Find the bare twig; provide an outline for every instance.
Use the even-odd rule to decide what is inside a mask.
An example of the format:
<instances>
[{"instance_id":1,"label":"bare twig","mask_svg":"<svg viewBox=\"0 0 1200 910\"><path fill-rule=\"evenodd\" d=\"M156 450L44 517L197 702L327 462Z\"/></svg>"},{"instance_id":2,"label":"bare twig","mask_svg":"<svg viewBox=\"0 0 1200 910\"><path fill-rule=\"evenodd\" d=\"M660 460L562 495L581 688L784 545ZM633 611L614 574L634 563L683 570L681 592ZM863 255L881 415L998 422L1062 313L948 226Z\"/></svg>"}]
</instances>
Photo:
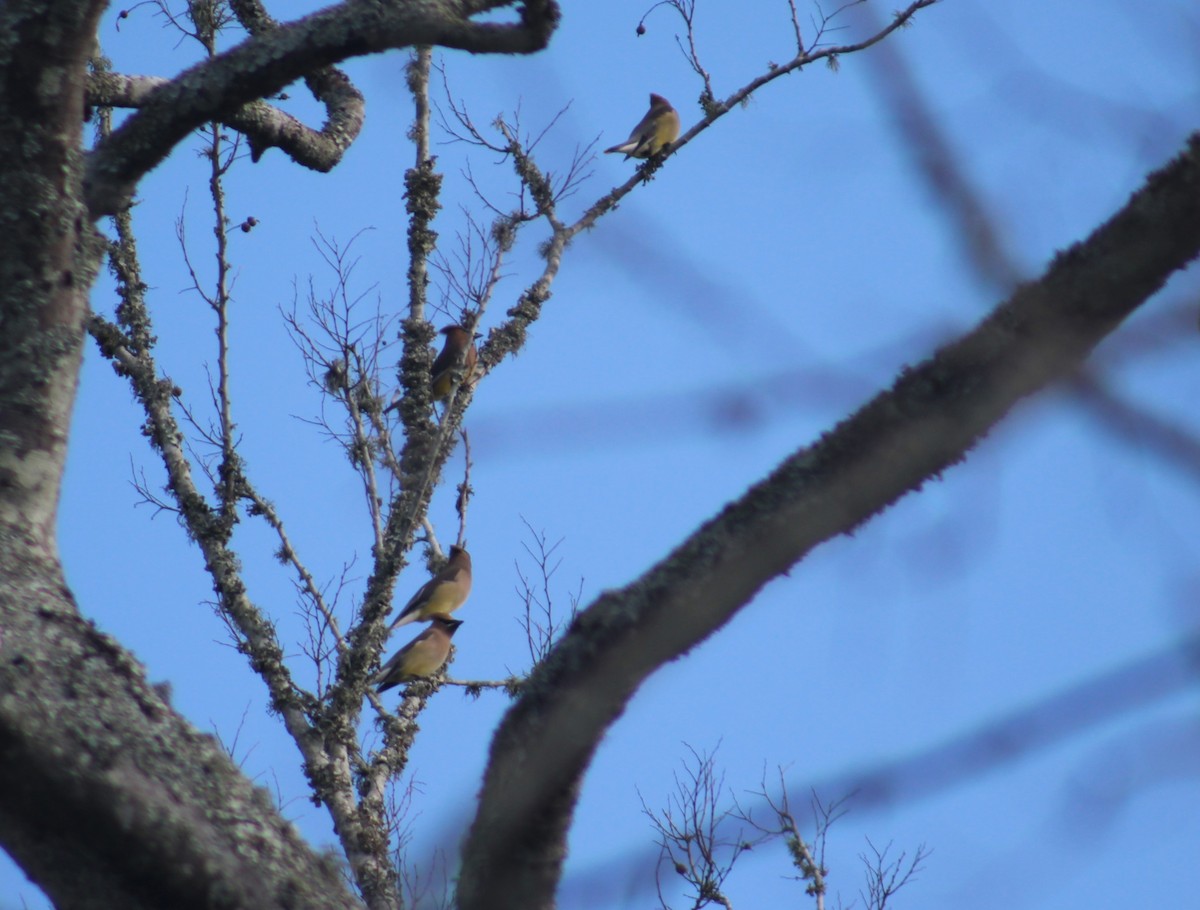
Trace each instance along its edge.
<instances>
[{"instance_id":1,"label":"bare twig","mask_svg":"<svg viewBox=\"0 0 1200 910\"><path fill-rule=\"evenodd\" d=\"M868 910L884 910L892 896L915 878L922 869L922 863L931 854L923 845L919 846L911 859L906 862L907 854L902 851L894 861L889 862L886 857L891 847L890 843L880 851L868 838L867 843L872 855L864 853L858 856L866 868L866 892L859 892Z\"/></svg>"},{"instance_id":2,"label":"bare twig","mask_svg":"<svg viewBox=\"0 0 1200 910\"><path fill-rule=\"evenodd\" d=\"M536 531L526 518L521 517L533 545L523 541L522 547L533 562L540 581L532 581L523 571L519 562L514 563L518 579L517 593L523 604L523 614L518 620L525 634L531 661L534 665L545 658L564 628L574 620L581 597L583 582L582 577L575 591L569 593L570 610L565 617L556 615L550 582L562 562L555 555L563 539L550 544L544 531Z\"/></svg>"},{"instance_id":3,"label":"bare twig","mask_svg":"<svg viewBox=\"0 0 1200 910\"><path fill-rule=\"evenodd\" d=\"M767 787L765 771L758 791L753 792L767 807L774 819L766 823L753 817L752 812L738 805L735 815L761 833L764 840L782 837L792 862L799 873L795 878L806 883L806 893L814 899L817 910L824 910L827 891L825 857L827 838L830 827L843 813L841 807L844 799L827 806L823 804L814 793L811 801L815 830L811 838L807 839L801 832L790 804L785 778L785 768L779 767L778 772L778 792L773 792Z\"/></svg>"},{"instance_id":4,"label":"bare twig","mask_svg":"<svg viewBox=\"0 0 1200 910\"><path fill-rule=\"evenodd\" d=\"M400 873L402 888L406 899L405 906L427 910L450 910L453 906L453 890L448 860L444 849L436 848L425 872L410 861L406 854L400 861Z\"/></svg>"},{"instance_id":5,"label":"bare twig","mask_svg":"<svg viewBox=\"0 0 1200 910\"><path fill-rule=\"evenodd\" d=\"M665 863L695 891L691 896L693 910L712 904L717 904L732 910L732 902L722 889L737 859L754 845L739 832L732 840L720 833L727 819L737 816L732 810L720 807L725 794L724 775L715 771L715 752L703 753L687 746L692 758L683 762L683 776L675 774L676 791L668 797L668 805L660 811L651 810L642 797L643 810L657 833L660 853L656 874L660 903L665 910L669 907L663 894L661 876Z\"/></svg>"}]
</instances>

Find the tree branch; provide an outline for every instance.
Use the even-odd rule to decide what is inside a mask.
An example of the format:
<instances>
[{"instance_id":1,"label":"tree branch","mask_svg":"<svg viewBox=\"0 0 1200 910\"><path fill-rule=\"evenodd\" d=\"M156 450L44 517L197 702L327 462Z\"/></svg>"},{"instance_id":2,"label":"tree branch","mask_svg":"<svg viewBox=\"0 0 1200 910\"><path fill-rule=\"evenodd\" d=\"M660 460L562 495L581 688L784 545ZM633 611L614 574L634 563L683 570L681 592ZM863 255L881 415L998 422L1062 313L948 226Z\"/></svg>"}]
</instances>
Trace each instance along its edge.
<instances>
[{"instance_id":1,"label":"tree branch","mask_svg":"<svg viewBox=\"0 0 1200 910\"><path fill-rule=\"evenodd\" d=\"M767 581L785 572L815 546L858 525L955 463L1022 398L1075 370L1094 346L1200 252L1200 134L1193 134L1181 156L1151 175L1126 206L1082 243L1057 256L1041 280L1025 285L967 336L902 374L894 385L810 447L798 450L767 478L721 512L648 573L623 590L605 594L580 615L559 646L535 672L495 735L479 809L465 848L459 895L461 910L549 907L560 874L567 830L582 776L600 738L640 685L661 664L685 653L730 619Z\"/></svg>"},{"instance_id":2,"label":"tree branch","mask_svg":"<svg viewBox=\"0 0 1200 910\"><path fill-rule=\"evenodd\" d=\"M272 95L296 79L350 57L417 45L437 45L480 53L532 53L545 47L560 18L556 0L484 0L455 4L415 3L379 3L372 0L350 0L272 30L265 29L231 50L194 66L146 96L140 109L90 154L85 185L89 210L94 219L127 206L140 179L163 160L173 147L193 130L208 121L223 120L253 101ZM516 5L520 18L512 23L472 22L471 15ZM344 144L354 137L339 137Z\"/></svg>"}]
</instances>

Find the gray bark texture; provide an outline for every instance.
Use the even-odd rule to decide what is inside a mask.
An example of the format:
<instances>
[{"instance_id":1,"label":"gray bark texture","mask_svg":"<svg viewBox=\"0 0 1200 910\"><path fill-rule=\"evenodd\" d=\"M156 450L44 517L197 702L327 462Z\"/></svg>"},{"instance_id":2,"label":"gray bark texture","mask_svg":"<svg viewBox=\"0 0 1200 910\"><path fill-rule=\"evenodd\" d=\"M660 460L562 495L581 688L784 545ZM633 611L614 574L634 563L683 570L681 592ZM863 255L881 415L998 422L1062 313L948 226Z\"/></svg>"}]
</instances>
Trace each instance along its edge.
<instances>
[{"instance_id":1,"label":"gray bark texture","mask_svg":"<svg viewBox=\"0 0 1200 910\"><path fill-rule=\"evenodd\" d=\"M214 742L179 717L147 683L137 661L81 617L64 580L55 542L56 509L88 310L87 296L104 250L84 204L82 135L86 63L103 3L6 3L0 10L0 278L0 705L0 842L58 907L346 907L356 905L333 864L314 853Z\"/></svg>"}]
</instances>

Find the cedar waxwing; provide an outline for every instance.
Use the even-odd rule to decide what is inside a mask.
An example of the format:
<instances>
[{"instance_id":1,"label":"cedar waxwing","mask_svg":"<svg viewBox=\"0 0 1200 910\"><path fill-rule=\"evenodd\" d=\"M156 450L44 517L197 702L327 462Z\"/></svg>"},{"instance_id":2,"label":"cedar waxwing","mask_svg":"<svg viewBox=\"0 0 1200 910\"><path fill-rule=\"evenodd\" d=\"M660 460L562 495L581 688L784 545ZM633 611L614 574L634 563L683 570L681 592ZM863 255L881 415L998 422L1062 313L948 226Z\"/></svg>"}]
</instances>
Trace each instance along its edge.
<instances>
[{"instance_id":1,"label":"cedar waxwing","mask_svg":"<svg viewBox=\"0 0 1200 910\"><path fill-rule=\"evenodd\" d=\"M414 678L430 676L442 667L449 656L452 636L463 621L441 614L432 614L430 626L392 656L371 681L379 693Z\"/></svg>"},{"instance_id":2,"label":"cedar waxwing","mask_svg":"<svg viewBox=\"0 0 1200 910\"><path fill-rule=\"evenodd\" d=\"M477 357L477 353L474 343L474 336L463 327L457 324L443 328L440 333L446 336L443 348L434 361L431 370L431 384L432 398L436 401L444 401L449 398L453 388L454 371L461 366L463 384L470 384Z\"/></svg>"},{"instance_id":3,"label":"cedar waxwing","mask_svg":"<svg viewBox=\"0 0 1200 910\"><path fill-rule=\"evenodd\" d=\"M434 614L448 614L459 608L466 600L470 592L472 584L471 558L465 548L455 545L450 547L450 554L445 566L415 593L391 625L391 629L414 621L427 619Z\"/></svg>"},{"instance_id":4,"label":"cedar waxwing","mask_svg":"<svg viewBox=\"0 0 1200 910\"><path fill-rule=\"evenodd\" d=\"M650 93L650 110L635 127L627 140L619 145L606 149L605 153L625 152L626 160L631 157L643 159L656 154L676 139L680 131L680 122L679 115L667 100L659 95Z\"/></svg>"}]
</instances>

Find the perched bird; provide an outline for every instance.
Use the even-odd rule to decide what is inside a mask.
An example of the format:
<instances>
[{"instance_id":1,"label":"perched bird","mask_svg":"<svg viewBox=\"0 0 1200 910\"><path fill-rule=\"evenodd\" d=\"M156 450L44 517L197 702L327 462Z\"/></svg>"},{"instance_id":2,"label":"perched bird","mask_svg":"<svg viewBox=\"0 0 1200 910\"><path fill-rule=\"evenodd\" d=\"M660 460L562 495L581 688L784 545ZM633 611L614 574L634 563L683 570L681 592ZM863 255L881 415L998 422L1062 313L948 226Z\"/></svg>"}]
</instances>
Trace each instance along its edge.
<instances>
[{"instance_id":1,"label":"perched bird","mask_svg":"<svg viewBox=\"0 0 1200 910\"><path fill-rule=\"evenodd\" d=\"M428 619L434 614L448 614L459 608L467 600L472 584L472 571L470 555L465 548L455 545L450 547L450 554L445 566L419 589L408 602L391 625L390 629L418 620Z\"/></svg>"},{"instance_id":2,"label":"perched bird","mask_svg":"<svg viewBox=\"0 0 1200 910\"><path fill-rule=\"evenodd\" d=\"M430 626L422 632L389 659L371 681L376 687L378 693L415 678L430 676L442 667L449 656L452 636L463 622L443 614L432 614Z\"/></svg>"},{"instance_id":3,"label":"perched bird","mask_svg":"<svg viewBox=\"0 0 1200 910\"><path fill-rule=\"evenodd\" d=\"M659 95L650 93L650 110L635 127L627 140L619 145L606 149L605 153L624 153L627 161L630 157L644 159L656 154L676 139L680 131L680 122L679 115L667 100Z\"/></svg>"},{"instance_id":4,"label":"perched bird","mask_svg":"<svg viewBox=\"0 0 1200 910\"><path fill-rule=\"evenodd\" d=\"M434 361L431 370L431 386L432 396L435 401L444 401L448 399L453 389L454 371L461 366L463 384L469 384L477 359L477 353L474 343L475 336L462 326L456 324L442 328L441 333L446 336L443 348Z\"/></svg>"}]
</instances>

